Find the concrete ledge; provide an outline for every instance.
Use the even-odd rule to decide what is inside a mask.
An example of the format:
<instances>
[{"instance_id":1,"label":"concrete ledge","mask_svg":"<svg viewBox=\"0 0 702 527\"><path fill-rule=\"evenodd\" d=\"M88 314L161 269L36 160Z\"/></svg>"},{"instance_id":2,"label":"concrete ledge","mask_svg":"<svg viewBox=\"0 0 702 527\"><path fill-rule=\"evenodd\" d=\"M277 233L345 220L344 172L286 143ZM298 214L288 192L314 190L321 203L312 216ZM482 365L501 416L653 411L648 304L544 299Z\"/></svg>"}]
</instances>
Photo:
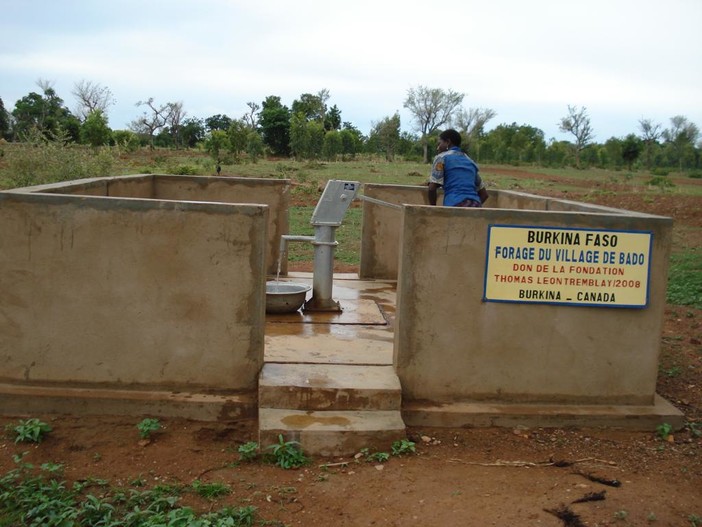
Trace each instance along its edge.
<instances>
[{"instance_id":1,"label":"concrete ledge","mask_svg":"<svg viewBox=\"0 0 702 527\"><path fill-rule=\"evenodd\" d=\"M33 386L5 384L0 384L0 407L4 415L53 414L96 415L121 415L175 417L204 421L228 421L256 417L257 413L257 395L255 391L232 394L214 394L142 390L130 390Z\"/></svg>"},{"instance_id":2,"label":"concrete ledge","mask_svg":"<svg viewBox=\"0 0 702 527\"><path fill-rule=\"evenodd\" d=\"M420 426L453 428L464 427L512 427L520 425L530 427L577 427L581 428L600 427L608 427L646 431L654 430L660 424L667 423L679 430L684 424L684 415L669 402L656 394L654 404L650 406L612 405L580 405L472 403L468 402L445 404L435 404L424 402L404 402L401 415L408 426Z\"/></svg>"},{"instance_id":3,"label":"concrete ledge","mask_svg":"<svg viewBox=\"0 0 702 527\"><path fill-rule=\"evenodd\" d=\"M278 443L278 435L282 434L286 441L293 440L299 442L304 453L323 456L341 456L353 454L364 448L388 451L393 442L406 437L406 430L399 411L304 411L284 409L269 409L261 408L259 412L259 443L262 448Z\"/></svg>"}]
</instances>

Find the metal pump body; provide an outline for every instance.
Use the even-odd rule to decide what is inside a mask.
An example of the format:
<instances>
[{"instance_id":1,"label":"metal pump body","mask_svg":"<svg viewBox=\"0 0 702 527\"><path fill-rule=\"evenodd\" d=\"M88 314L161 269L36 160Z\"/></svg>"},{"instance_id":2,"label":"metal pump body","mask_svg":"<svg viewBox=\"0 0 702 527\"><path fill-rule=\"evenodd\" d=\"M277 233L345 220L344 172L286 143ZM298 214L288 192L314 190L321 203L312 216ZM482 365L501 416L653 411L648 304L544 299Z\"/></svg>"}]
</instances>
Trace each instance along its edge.
<instances>
[{"instance_id":1,"label":"metal pump body","mask_svg":"<svg viewBox=\"0 0 702 527\"><path fill-rule=\"evenodd\" d=\"M357 181L329 180L316 206L311 219L311 224L314 228L315 236L287 235L282 235L280 245L280 255L285 254L288 242L295 241L310 242L314 248L313 280L312 297L304 304L303 309L309 311L341 311L340 304L332 299L334 250L338 243L335 239L335 231L342 223L343 218L348 208L360 189L361 184ZM280 259L277 267L280 273Z\"/></svg>"},{"instance_id":2,"label":"metal pump body","mask_svg":"<svg viewBox=\"0 0 702 527\"><path fill-rule=\"evenodd\" d=\"M355 181L329 180L317 204L312 216L311 221L315 234L312 243L314 247L313 282L312 297L305 304L303 309L307 311L342 311L339 303L332 299L334 250L338 243L335 239L336 228L340 226L348 208L360 189L361 184Z\"/></svg>"}]
</instances>

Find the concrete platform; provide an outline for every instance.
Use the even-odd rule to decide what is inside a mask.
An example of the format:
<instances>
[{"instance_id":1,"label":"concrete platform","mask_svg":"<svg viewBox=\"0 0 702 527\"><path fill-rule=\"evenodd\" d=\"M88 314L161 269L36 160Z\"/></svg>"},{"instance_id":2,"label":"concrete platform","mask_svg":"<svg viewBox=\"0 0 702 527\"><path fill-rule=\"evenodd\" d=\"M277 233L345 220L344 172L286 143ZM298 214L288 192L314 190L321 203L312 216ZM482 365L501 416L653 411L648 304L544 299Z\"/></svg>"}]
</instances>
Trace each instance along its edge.
<instances>
[{"instance_id":1,"label":"concrete platform","mask_svg":"<svg viewBox=\"0 0 702 527\"><path fill-rule=\"evenodd\" d=\"M675 429L682 428L685 420L683 414L670 403L656 394L653 406L610 405L511 404L475 403L434 404L423 402L404 402L401 415L408 426L419 426L456 428L465 427L513 427L519 425L530 427L608 427L635 430L655 430L658 425L668 423Z\"/></svg>"},{"instance_id":2,"label":"concrete platform","mask_svg":"<svg viewBox=\"0 0 702 527\"><path fill-rule=\"evenodd\" d=\"M406 438L405 425L398 411L324 411L318 412L294 410L261 408L259 412L259 445L264 449L270 445L278 443L278 435L282 434L286 439L300 442L305 452L323 456L342 456L352 454L366 448L382 451L389 451L393 442Z\"/></svg>"},{"instance_id":3,"label":"concrete platform","mask_svg":"<svg viewBox=\"0 0 702 527\"><path fill-rule=\"evenodd\" d=\"M401 406L401 389L399 380L392 366L345 365L323 364L286 364L266 363L259 379L259 408L299 409L312 410L399 410Z\"/></svg>"},{"instance_id":4,"label":"concrete platform","mask_svg":"<svg viewBox=\"0 0 702 527\"><path fill-rule=\"evenodd\" d=\"M19 385L0 383L0 407L5 415L57 414L88 415L121 415L171 417L181 417L189 419L205 421L227 421L256 417L258 410L257 399L255 391L233 394L210 394L190 392L176 392L149 390L124 390L101 388L56 387Z\"/></svg>"}]
</instances>

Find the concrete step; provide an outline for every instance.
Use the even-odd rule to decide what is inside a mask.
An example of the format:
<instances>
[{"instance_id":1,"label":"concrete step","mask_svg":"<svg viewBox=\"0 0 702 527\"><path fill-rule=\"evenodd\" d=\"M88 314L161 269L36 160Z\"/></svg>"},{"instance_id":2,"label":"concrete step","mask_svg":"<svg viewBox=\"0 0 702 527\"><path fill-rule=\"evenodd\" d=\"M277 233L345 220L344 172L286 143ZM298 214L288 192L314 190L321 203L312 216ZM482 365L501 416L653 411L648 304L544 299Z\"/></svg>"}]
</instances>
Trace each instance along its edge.
<instances>
[{"instance_id":1,"label":"concrete step","mask_svg":"<svg viewBox=\"0 0 702 527\"><path fill-rule=\"evenodd\" d=\"M277 444L280 433L286 441L298 441L305 454L323 456L345 456L353 454L366 447L374 451L390 452L393 442L406 438L405 426L399 411L306 411L286 409L262 408L259 411L259 444L264 451L270 445Z\"/></svg>"},{"instance_id":2,"label":"concrete step","mask_svg":"<svg viewBox=\"0 0 702 527\"><path fill-rule=\"evenodd\" d=\"M392 366L365 365L323 364L265 363L259 378L259 409L268 408L312 410L401 410L401 388L399 380Z\"/></svg>"}]
</instances>

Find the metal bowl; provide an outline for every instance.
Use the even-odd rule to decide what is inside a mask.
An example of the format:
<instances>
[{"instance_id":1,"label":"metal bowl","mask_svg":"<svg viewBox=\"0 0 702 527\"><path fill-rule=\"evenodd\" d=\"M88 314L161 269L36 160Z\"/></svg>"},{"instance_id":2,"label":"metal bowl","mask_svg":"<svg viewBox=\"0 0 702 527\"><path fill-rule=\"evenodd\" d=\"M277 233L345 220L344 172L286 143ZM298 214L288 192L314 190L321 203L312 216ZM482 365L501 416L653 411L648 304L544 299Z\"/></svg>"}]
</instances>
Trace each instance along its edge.
<instances>
[{"instance_id":1,"label":"metal bowl","mask_svg":"<svg viewBox=\"0 0 702 527\"><path fill-rule=\"evenodd\" d=\"M307 292L311 289L311 286L304 284L285 282L278 283L276 282L266 282L266 312L271 314L280 313L292 313L299 310L305 302Z\"/></svg>"}]
</instances>

